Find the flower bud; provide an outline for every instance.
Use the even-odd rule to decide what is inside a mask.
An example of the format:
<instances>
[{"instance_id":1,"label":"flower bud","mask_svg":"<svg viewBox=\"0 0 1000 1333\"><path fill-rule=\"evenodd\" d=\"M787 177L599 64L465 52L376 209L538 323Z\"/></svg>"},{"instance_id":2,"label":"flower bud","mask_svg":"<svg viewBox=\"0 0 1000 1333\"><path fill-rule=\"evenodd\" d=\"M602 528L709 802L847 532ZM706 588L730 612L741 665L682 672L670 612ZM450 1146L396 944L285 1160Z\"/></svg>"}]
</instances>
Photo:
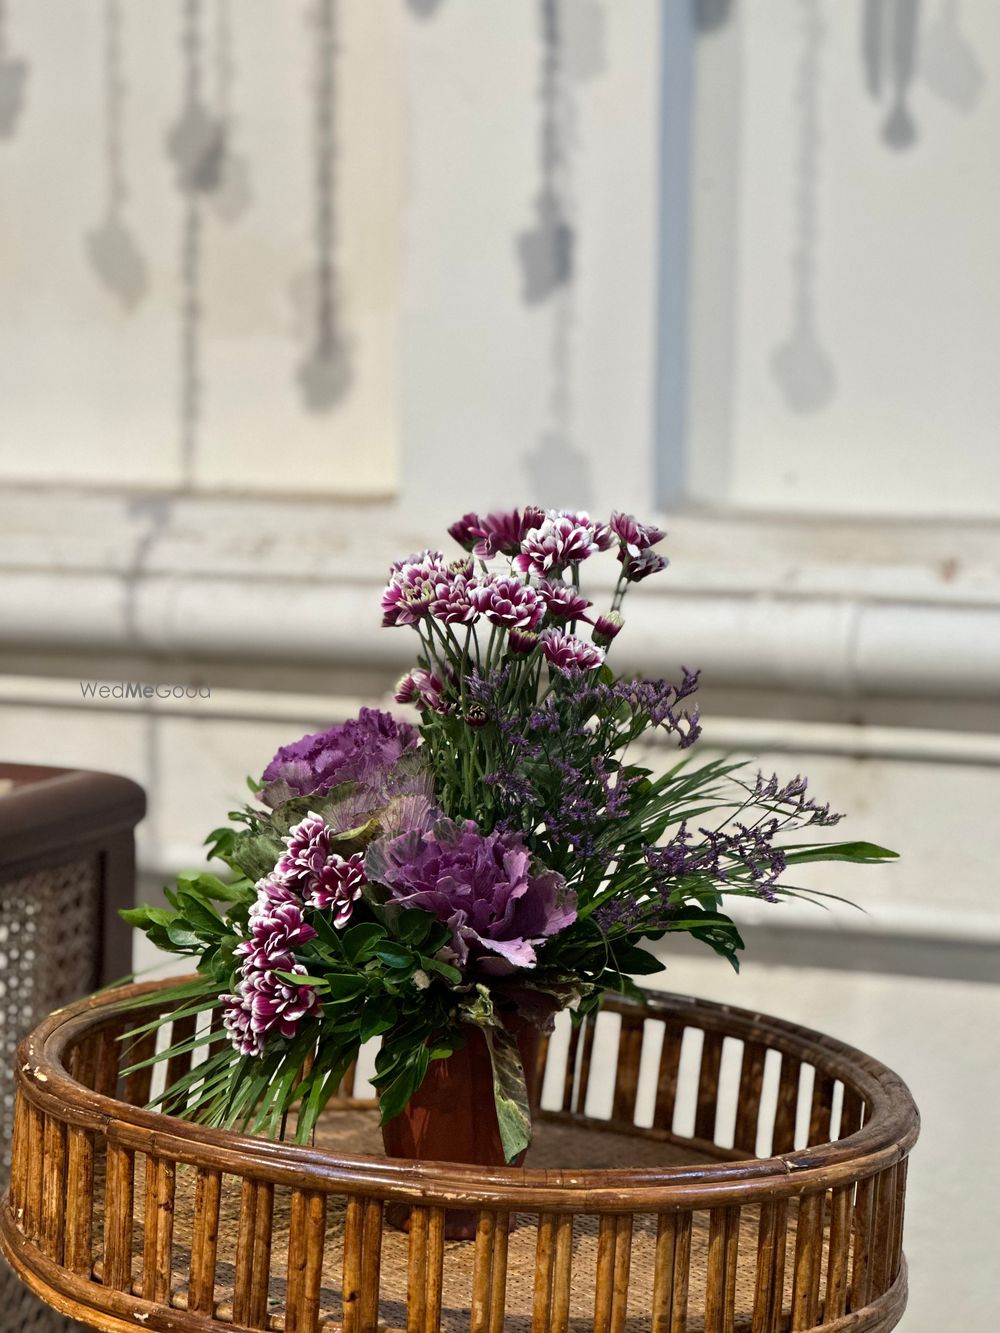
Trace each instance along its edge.
<instances>
[{"instance_id":1,"label":"flower bud","mask_svg":"<svg viewBox=\"0 0 1000 1333\"><path fill-rule=\"evenodd\" d=\"M539 643L540 637L537 632L512 627L508 636L508 646L511 653L518 655L525 655L533 651Z\"/></svg>"},{"instance_id":2,"label":"flower bud","mask_svg":"<svg viewBox=\"0 0 1000 1333\"><path fill-rule=\"evenodd\" d=\"M487 724L489 717L487 710L482 705L473 703L467 706L464 713L464 719L467 725L477 729Z\"/></svg>"},{"instance_id":3,"label":"flower bud","mask_svg":"<svg viewBox=\"0 0 1000 1333\"><path fill-rule=\"evenodd\" d=\"M607 648L622 629L624 621L620 613L616 611L610 611L605 614L598 616L593 623L592 641L600 647Z\"/></svg>"}]
</instances>

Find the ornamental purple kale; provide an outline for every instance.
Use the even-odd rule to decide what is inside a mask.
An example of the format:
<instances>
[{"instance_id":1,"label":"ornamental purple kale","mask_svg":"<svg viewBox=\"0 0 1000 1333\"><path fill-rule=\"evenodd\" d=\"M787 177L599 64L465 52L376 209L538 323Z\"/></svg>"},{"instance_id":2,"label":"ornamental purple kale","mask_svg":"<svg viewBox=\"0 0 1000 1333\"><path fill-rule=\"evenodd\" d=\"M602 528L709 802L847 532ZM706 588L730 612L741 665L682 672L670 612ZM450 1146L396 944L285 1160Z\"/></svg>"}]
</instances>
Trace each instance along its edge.
<instances>
[{"instance_id":1,"label":"ornamental purple kale","mask_svg":"<svg viewBox=\"0 0 1000 1333\"><path fill-rule=\"evenodd\" d=\"M376 709L362 708L358 718L335 725L324 731L308 735L278 750L264 772L262 798L273 807L294 795L319 795L344 782L353 781L376 787L380 785L403 754L416 748L420 738L416 728Z\"/></svg>"},{"instance_id":2,"label":"ornamental purple kale","mask_svg":"<svg viewBox=\"0 0 1000 1333\"><path fill-rule=\"evenodd\" d=\"M389 888L392 902L403 908L418 908L431 913L450 928L456 964L473 974L504 975L537 965L536 948L547 938L570 926L576 918L576 896L557 872L532 868L531 855L518 835L495 832L484 835L472 821L459 823L443 819L428 832L416 832L373 845L367 853L367 876Z\"/></svg>"}]
</instances>

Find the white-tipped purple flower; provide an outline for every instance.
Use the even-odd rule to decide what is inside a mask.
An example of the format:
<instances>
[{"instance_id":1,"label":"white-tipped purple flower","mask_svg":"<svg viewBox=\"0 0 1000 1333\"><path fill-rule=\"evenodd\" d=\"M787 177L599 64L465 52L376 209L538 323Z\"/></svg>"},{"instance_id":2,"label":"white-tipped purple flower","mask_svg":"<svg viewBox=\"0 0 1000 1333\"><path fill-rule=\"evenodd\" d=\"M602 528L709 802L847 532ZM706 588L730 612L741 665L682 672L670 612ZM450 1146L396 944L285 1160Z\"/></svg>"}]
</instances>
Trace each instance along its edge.
<instances>
[{"instance_id":1,"label":"white-tipped purple flower","mask_svg":"<svg viewBox=\"0 0 1000 1333\"><path fill-rule=\"evenodd\" d=\"M394 696L396 702L412 704L422 711L435 712L444 715L451 712L451 708L445 697L446 683L438 673L422 668L415 668L398 682Z\"/></svg>"},{"instance_id":2,"label":"white-tipped purple flower","mask_svg":"<svg viewBox=\"0 0 1000 1333\"><path fill-rule=\"evenodd\" d=\"M237 1052L243 1056L258 1057L263 1054L264 1044L262 1036L252 1029L252 1016L250 1002L242 994L219 996L223 1007L223 1026Z\"/></svg>"},{"instance_id":3,"label":"white-tipped purple flower","mask_svg":"<svg viewBox=\"0 0 1000 1333\"><path fill-rule=\"evenodd\" d=\"M339 929L348 923L366 880L363 854L357 853L346 859L334 853L315 880L309 898L310 905L322 910L332 909L334 926Z\"/></svg>"},{"instance_id":4,"label":"white-tipped purple flower","mask_svg":"<svg viewBox=\"0 0 1000 1333\"><path fill-rule=\"evenodd\" d=\"M382 597L383 626L415 625L428 615L437 594L438 583L442 578L447 579L448 571L442 553L434 551L428 551L395 563L390 569L390 578Z\"/></svg>"},{"instance_id":5,"label":"white-tipped purple flower","mask_svg":"<svg viewBox=\"0 0 1000 1333\"><path fill-rule=\"evenodd\" d=\"M246 965L260 969L289 967L293 961L293 952L316 937L316 930L305 921L301 906L292 902L277 903L267 914L249 918L250 938L237 946L234 952L246 959Z\"/></svg>"},{"instance_id":6,"label":"white-tipped purple flower","mask_svg":"<svg viewBox=\"0 0 1000 1333\"><path fill-rule=\"evenodd\" d=\"M628 556L637 557L644 551L657 544L666 535L664 531L653 525L641 523L632 515L616 511L611 516L609 527L619 540L621 548Z\"/></svg>"},{"instance_id":7,"label":"white-tipped purple flower","mask_svg":"<svg viewBox=\"0 0 1000 1333\"><path fill-rule=\"evenodd\" d=\"M622 548L618 555L623 567L623 576L627 582L638 583L651 575L662 571L668 567L669 562L666 557L658 554L651 550L644 550L637 556L631 556Z\"/></svg>"},{"instance_id":8,"label":"white-tipped purple flower","mask_svg":"<svg viewBox=\"0 0 1000 1333\"><path fill-rule=\"evenodd\" d=\"M503 576L485 580L472 590L470 595L476 607L492 624L509 629L533 630L538 626L545 612L545 606L534 588L513 577Z\"/></svg>"},{"instance_id":9,"label":"white-tipped purple flower","mask_svg":"<svg viewBox=\"0 0 1000 1333\"><path fill-rule=\"evenodd\" d=\"M543 581L538 588L538 593L543 602L550 617L554 620L561 622L580 619L592 604L590 600L585 598L571 585L564 583Z\"/></svg>"},{"instance_id":10,"label":"white-tipped purple flower","mask_svg":"<svg viewBox=\"0 0 1000 1333\"><path fill-rule=\"evenodd\" d=\"M547 660L559 670L588 670L601 665L604 660L604 652L595 645L584 641L574 635L552 628L542 632L540 639L542 650Z\"/></svg>"},{"instance_id":11,"label":"white-tipped purple flower","mask_svg":"<svg viewBox=\"0 0 1000 1333\"><path fill-rule=\"evenodd\" d=\"M246 977L241 987L249 1003L251 1017L250 1026L253 1032L263 1036L276 1030L286 1039L294 1038L303 1019L320 1011L321 1007L317 992L310 986L288 981L277 975L278 970L303 976L308 976L303 965L295 963L290 967L273 970L256 971Z\"/></svg>"},{"instance_id":12,"label":"white-tipped purple flower","mask_svg":"<svg viewBox=\"0 0 1000 1333\"><path fill-rule=\"evenodd\" d=\"M330 853L329 839L330 831L323 817L314 812L309 812L283 839L287 849L279 859L275 868L277 874L285 885L304 895L311 886L313 880L328 860Z\"/></svg>"},{"instance_id":13,"label":"white-tipped purple flower","mask_svg":"<svg viewBox=\"0 0 1000 1333\"><path fill-rule=\"evenodd\" d=\"M448 529L450 535L461 545L481 560L488 560L499 554L514 556L521 550L521 544L527 534L541 525L545 518L544 510L534 506L527 506L523 511L516 509L511 511L490 513L484 518L473 512L467 513Z\"/></svg>"},{"instance_id":14,"label":"white-tipped purple flower","mask_svg":"<svg viewBox=\"0 0 1000 1333\"><path fill-rule=\"evenodd\" d=\"M612 610L596 618L593 623L592 638L594 643L600 647L606 649L622 629L624 622L623 618L619 612Z\"/></svg>"},{"instance_id":15,"label":"white-tipped purple flower","mask_svg":"<svg viewBox=\"0 0 1000 1333\"><path fill-rule=\"evenodd\" d=\"M477 585L464 574L449 569L439 576L434 586L434 597L430 604L430 614L438 621L448 624L468 624L477 619L478 613L472 597Z\"/></svg>"},{"instance_id":16,"label":"white-tipped purple flower","mask_svg":"<svg viewBox=\"0 0 1000 1333\"><path fill-rule=\"evenodd\" d=\"M597 552L609 549L614 539L607 525L596 523L585 512L551 511L541 526L529 532L522 541L519 554L515 558L515 565L522 571L545 577L558 577L567 566L581 562Z\"/></svg>"}]
</instances>

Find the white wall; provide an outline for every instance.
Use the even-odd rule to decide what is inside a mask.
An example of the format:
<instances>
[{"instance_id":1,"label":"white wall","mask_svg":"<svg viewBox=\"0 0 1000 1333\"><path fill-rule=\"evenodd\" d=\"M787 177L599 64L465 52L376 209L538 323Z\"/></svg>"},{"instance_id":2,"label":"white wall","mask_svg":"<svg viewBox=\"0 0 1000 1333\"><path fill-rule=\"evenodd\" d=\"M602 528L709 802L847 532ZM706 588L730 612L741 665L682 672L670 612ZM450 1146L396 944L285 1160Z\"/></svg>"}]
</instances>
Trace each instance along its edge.
<instances>
[{"instance_id":1,"label":"white wall","mask_svg":"<svg viewBox=\"0 0 1000 1333\"><path fill-rule=\"evenodd\" d=\"M255 0L231 5L235 141L254 185L254 205L230 225L205 206L203 418L187 438L177 416L180 205L162 145L180 103L177 4L124 7L131 223L150 263L149 298L126 316L89 270L81 237L99 218L100 6L7 0L6 51L31 65L22 111L0 151L0 751L10 759L119 768L148 787L152 808L139 838L145 888L199 857L199 841L281 742L385 693L410 652L406 635L379 630L376 598L389 559L432 541L461 510L527 499L654 511L663 461L656 429L661 207L671 217L683 179L660 181L661 9L653 0L565 2L557 78L544 85L539 4L521 0L336 4L347 118L338 131L345 290L372 296L347 308L365 369L349 395L328 413L303 413L294 374L304 348L287 322L286 278L309 260L309 64L305 6L267 7ZM814 1024L871 1050L910 1080L926 1114L907 1218L912 1290L907 1333L990 1327L1000 1314L991 1278L999 1182L980 1163L1000 1095L988 1063L999 993L994 813L1000 800L1000 544L997 526L997 359L999 9L989 0L921 6L913 80L898 79L918 133L905 151L879 138L892 105L892 71L878 100L865 91L860 4L700 4L704 27L665 53L664 79L693 78L686 366L686 446L669 512L671 572L636 595L621 660L657 675L703 665L707 738L809 773L857 833L901 848L899 867L822 881L864 904L869 915L761 909L748 930L752 957L740 979L681 950L667 983ZM537 225L544 107L561 144L551 179L575 244L575 280L529 303L517 239ZM834 377L801 374L797 410L770 359L789 331L791 256L804 181L812 211L810 313ZM83 701L79 679L206 682L212 698L152 707ZM816 142L800 161L804 117L794 87L818 62ZM200 7L209 51L219 8ZM83 130L70 153L67 108ZM181 487L185 437L193 463Z\"/></svg>"}]
</instances>

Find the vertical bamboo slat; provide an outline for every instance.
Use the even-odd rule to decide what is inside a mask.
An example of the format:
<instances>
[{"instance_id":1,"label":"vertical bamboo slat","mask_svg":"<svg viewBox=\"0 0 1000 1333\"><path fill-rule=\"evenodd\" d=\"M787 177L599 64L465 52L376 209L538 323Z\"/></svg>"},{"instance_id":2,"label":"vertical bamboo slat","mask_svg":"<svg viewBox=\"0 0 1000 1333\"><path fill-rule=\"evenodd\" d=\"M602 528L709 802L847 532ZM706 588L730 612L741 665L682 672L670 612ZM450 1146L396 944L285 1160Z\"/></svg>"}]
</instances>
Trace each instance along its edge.
<instances>
[{"instance_id":1,"label":"vertical bamboo slat","mask_svg":"<svg viewBox=\"0 0 1000 1333\"><path fill-rule=\"evenodd\" d=\"M792 1151L794 1147L795 1132L801 1069L801 1060L783 1053L782 1058L771 1150L772 1155L778 1155Z\"/></svg>"},{"instance_id":2,"label":"vertical bamboo slat","mask_svg":"<svg viewBox=\"0 0 1000 1333\"><path fill-rule=\"evenodd\" d=\"M816 1069L815 1073L810 1115L807 1146L819 1145L829 1141L830 1135L835 1080L833 1076Z\"/></svg>"},{"instance_id":3,"label":"vertical bamboo slat","mask_svg":"<svg viewBox=\"0 0 1000 1333\"><path fill-rule=\"evenodd\" d=\"M766 1050L760 1043L745 1043L742 1059L734 1136L734 1147L752 1155L756 1152L757 1129Z\"/></svg>"},{"instance_id":4,"label":"vertical bamboo slat","mask_svg":"<svg viewBox=\"0 0 1000 1333\"><path fill-rule=\"evenodd\" d=\"M9 1182L9 1199L12 1213L19 1225L24 1225L28 1163L29 1159L25 1141L27 1134L28 1104L22 1095L18 1095L15 1100L11 1145L11 1164Z\"/></svg>"},{"instance_id":5,"label":"vertical bamboo slat","mask_svg":"<svg viewBox=\"0 0 1000 1333\"><path fill-rule=\"evenodd\" d=\"M470 1301L470 1333L488 1333L490 1321L490 1310L495 1249L496 1214L484 1209L478 1214L474 1248L472 1290Z\"/></svg>"},{"instance_id":6,"label":"vertical bamboo slat","mask_svg":"<svg viewBox=\"0 0 1000 1333\"><path fill-rule=\"evenodd\" d=\"M116 1290L129 1291L131 1283L134 1186L134 1154L130 1151L110 1142L107 1150L104 1222L104 1284Z\"/></svg>"},{"instance_id":7,"label":"vertical bamboo slat","mask_svg":"<svg viewBox=\"0 0 1000 1333\"><path fill-rule=\"evenodd\" d=\"M550 1328L552 1333L567 1333L569 1326L572 1271L572 1255L574 1219L572 1214L560 1214L556 1223L555 1253L552 1277L552 1306Z\"/></svg>"},{"instance_id":8,"label":"vertical bamboo slat","mask_svg":"<svg viewBox=\"0 0 1000 1333\"><path fill-rule=\"evenodd\" d=\"M425 1278L427 1249L428 1209L420 1207L413 1207L410 1214L409 1235L407 1296L407 1333L423 1333L426 1320L426 1283ZM345 1234L345 1310L344 1333L352 1333L346 1318L347 1282L346 1267L347 1239ZM350 1200L347 1208L350 1214Z\"/></svg>"},{"instance_id":9,"label":"vertical bamboo slat","mask_svg":"<svg viewBox=\"0 0 1000 1333\"><path fill-rule=\"evenodd\" d=\"M189 1287L189 1309L195 1312L212 1315L214 1308L214 1295L218 1240L221 1187L221 1173L208 1167L198 1167L195 1181L195 1197Z\"/></svg>"},{"instance_id":10,"label":"vertical bamboo slat","mask_svg":"<svg viewBox=\"0 0 1000 1333\"><path fill-rule=\"evenodd\" d=\"M319 1317L323 1251L326 1221L326 1197L320 1192L295 1190L292 1196L287 1267L285 1333L317 1333ZM361 1309L359 1316L362 1327L375 1327L369 1311L367 1325L365 1313ZM363 1233L362 1252L368 1248ZM362 1294L364 1290L364 1280L362 1276Z\"/></svg>"},{"instance_id":11,"label":"vertical bamboo slat","mask_svg":"<svg viewBox=\"0 0 1000 1333\"><path fill-rule=\"evenodd\" d=\"M253 1210L253 1233L250 1289L247 1302L248 1322L253 1326L263 1329L267 1328L272 1240L272 1227L274 1200L274 1187L269 1183L260 1182L255 1187L256 1197Z\"/></svg>"},{"instance_id":12,"label":"vertical bamboo slat","mask_svg":"<svg viewBox=\"0 0 1000 1333\"><path fill-rule=\"evenodd\" d=\"M506 1299L508 1248L510 1221L510 1213L499 1213L496 1217L494 1233L494 1252L490 1296L490 1312L488 1333L502 1333L506 1310Z\"/></svg>"},{"instance_id":13,"label":"vertical bamboo slat","mask_svg":"<svg viewBox=\"0 0 1000 1333\"><path fill-rule=\"evenodd\" d=\"M383 1208L380 1200L368 1199L365 1203L362 1226L363 1230L361 1286L359 1306L359 1322L362 1333L373 1333L378 1323Z\"/></svg>"},{"instance_id":14,"label":"vertical bamboo slat","mask_svg":"<svg viewBox=\"0 0 1000 1333\"><path fill-rule=\"evenodd\" d=\"M550 1213L539 1217L537 1229L531 1327L532 1333L547 1333L550 1324L552 1292L552 1277L554 1262L556 1217Z\"/></svg>"},{"instance_id":15,"label":"vertical bamboo slat","mask_svg":"<svg viewBox=\"0 0 1000 1333\"><path fill-rule=\"evenodd\" d=\"M618 1216L616 1223L611 1316L611 1333L624 1333L627 1316L633 1223L633 1217L629 1215Z\"/></svg>"},{"instance_id":16,"label":"vertical bamboo slat","mask_svg":"<svg viewBox=\"0 0 1000 1333\"><path fill-rule=\"evenodd\" d=\"M714 1142L718 1099L718 1090L723 1038L719 1031L707 1031L704 1038L699 1075L694 1133L695 1137L710 1142Z\"/></svg>"},{"instance_id":17,"label":"vertical bamboo slat","mask_svg":"<svg viewBox=\"0 0 1000 1333\"><path fill-rule=\"evenodd\" d=\"M612 1119L629 1124L634 1122L638 1083L644 1032L644 1021L628 1022L623 1020L619 1041L613 1098Z\"/></svg>"},{"instance_id":18,"label":"vertical bamboo slat","mask_svg":"<svg viewBox=\"0 0 1000 1333\"><path fill-rule=\"evenodd\" d=\"M778 1333L783 1303L788 1206L786 1200L780 1199L763 1205L760 1212L755 1290L751 1333Z\"/></svg>"},{"instance_id":19,"label":"vertical bamboo slat","mask_svg":"<svg viewBox=\"0 0 1000 1333\"><path fill-rule=\"evenodd\" d=\"M823 1214L824 1196L820 1194L810 1194L800 1197L796 1224L792 1303L792 1331L812 1329L819 1319L821 1266L823 1246Z\"/></svg>"},{"instance_id":20,"label":"vertical bamboo slat","mask_svg":"<svg viewBox=\"0 0 1000 1333\"><path fill-rule=\"evenodd\" d=\"M675 1252L678 1214L660 1214L658 1218L652 1301L651 1333L673 1333L672 1305L675 1276Z\"/></svg>"},{"instance_id":21,"label":"vertical bamboo slat","mask_svg":"<svg viewBox=\"0 0 1000 1333\"><path fill-rule=\"evenodd\" d=\"M66 1209L66 1126L53 1116L45 1116L44 1121L44 1151L41 1248L48 1258L61 1265L63 1261Z\"/></svg>"},{"instance_id":22,"label":"vertical bamboo slat","mask_svg":"<svg viewBox=\"0 0 1000 1333\"><path fill-rule=\"evenodd\" d=\"M827 1320L846 1315L849 1270L853 1187L846 1185L835 1188L831 1195L825 1316Z\"/></svg>"},{"instance_id":23,"label":"vertical bamboo slat","mask_svg":"<svg viewBox=\"0 0 1000 1333\"><path fill-rule=\"evenodd\" d=\"M905 1158L897 1164L896 1185L896 1195L893 1216L892 1262L890 1278L893 1283L898 1276L902 1260L902 1250L906 1184L909 1159Z\"/></svg>"},{"instance_id":24,"label":"vertical bamboo slat","mask_svg":"<svg viewBox=\"0 0 1000 1333\"><path fill-rule=\"evenodd\" d=\"M851 1310L856 1311L863 1308L871 1298L871 1235L874 1213L875 1177L868 1177L857 1184L853 1221L853 1258L850 1295Z\"/></svg>"},{"instance_id":25,"label":"vertical bamboo slat","mask_svg":"<svg viewBox=\"0 0 1000 1333\"><path fill-rule=\"evenodd\" d=\"M94 1148L91 1132L75 1127L70 1127L67 1134L67 1213L64 1261L73 1275L90 1278L93 1260L93 1235Z\"/></svg>"},{"instance_id":26,"label":"vertical bamboo slat","mask_svg":"<svg viewBox=\"0 0 1000 1333\"><path fill-rule=\"evenodd\" d=\"M658 1071L654 1123L657 1127L670 1131L673 1127L679 1066L684 1032L684 1026L666 1020Z\"/></svg>"},{"instance_id":27,"label":"vertical bamboo slat","mask_svg":"<svg viewBox=\"0 0 1000 1333\"><path fill-rule=\"evenodd\" d=\"M894 1238L893 1215L896 1193L896 1167L892 1166L881 1172L877 1178L876 1185L872 1264L872 1295L877 1297L887 1290L890 1284L890 1274L892 1266L892 1250Z\"/></svg>"},{"instance_id":28,"label":"vertical bamboo slat","mask_svg":"<svg viewBox=\"0 0 1000 1333\"><path fill-rule=\"evenodd\" d=\"M26 1103L25 1128L25 1155L30 1168L26 1182L24 1212L24 1230L29 1239L37 1242L40 1236L42 1220L44 1156L44 1128L42 1113L30 1104Z\"/></svg>"},{"instance_id":29,"label":"vertical bamboo slat","mask_svg":"<svg viewBox=\"0 0 1000 1333\"><path fill-rule=\"evenodd\" d=\"M711 1209L709 1217L708 1258L706 1282L705 1333L731 1333L734 1326L739 1230L739 1210L735 1208Z\"/></svg>"}]
</instances>

